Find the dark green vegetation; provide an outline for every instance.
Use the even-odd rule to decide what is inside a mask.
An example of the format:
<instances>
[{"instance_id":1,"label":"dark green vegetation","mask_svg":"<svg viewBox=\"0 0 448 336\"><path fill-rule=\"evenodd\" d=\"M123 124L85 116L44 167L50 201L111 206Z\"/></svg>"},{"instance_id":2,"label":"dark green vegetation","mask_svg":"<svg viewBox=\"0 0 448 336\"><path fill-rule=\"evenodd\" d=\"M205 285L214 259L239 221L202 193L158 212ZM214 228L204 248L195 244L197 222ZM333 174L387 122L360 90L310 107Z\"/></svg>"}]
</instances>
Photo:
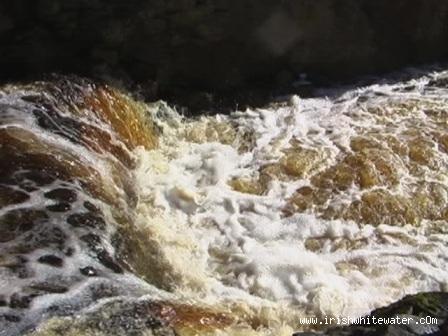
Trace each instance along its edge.
<instances>
[{"instance_id":1,"label":"dark green vegetation","mask_svg":"<svg viewBox=\"0 0 448 336\"><path fill-rule=\"evenodd\" d=\"M147 98L170 98L196 109L227 104L234 108L237 103L263 104L270 99L269 94L299 89L292 87L302 73L307 73L314 83L350 78L354 76L392 70L412 64L445 60L448 50L448 0L284 0L243 0L239 1L203 0L140 0L118 1L94 0L63 1L43 0L17 0L0 3L0 75L6 80L34 77L49 72L74 73L80 75L117 79L140 84Z\"/></svg>"}]
</instances>

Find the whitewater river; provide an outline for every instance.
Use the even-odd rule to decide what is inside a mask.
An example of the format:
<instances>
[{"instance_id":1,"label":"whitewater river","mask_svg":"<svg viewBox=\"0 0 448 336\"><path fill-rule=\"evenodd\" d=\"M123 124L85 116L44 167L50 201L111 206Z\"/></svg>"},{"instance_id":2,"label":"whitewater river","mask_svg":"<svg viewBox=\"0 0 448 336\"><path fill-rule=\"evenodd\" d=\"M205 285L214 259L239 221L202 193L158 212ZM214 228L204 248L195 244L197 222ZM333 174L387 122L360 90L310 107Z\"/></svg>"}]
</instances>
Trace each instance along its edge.
<instances>
[{"instance_id":1,"label":"whitewater river","mask_svg":"<svg viewBox=\"0 0 448 336\"><path fill-rule=\"evenodd\" d=\"M0 298L5 301L0 313L17 317L1 320L0 335L15 335L51 317L93 313L115 298L138 300L142 298L206 309L219 315L206 315L176 329L180 335L194 335L195 323L212 326L201 334L258 335L289 335L295 330L312 328L298 323L300 317L359 317L410 294L425 291L448 291L448 73L439 72L407 81L335 91L323 91L321 98L290 97L267 107L221 115L185 118L165 103L142 104L122 94L81 82L60 81L52 87L39 82L28 86L5 86L0 94L2 159L12 161L3 170L1 207L2 228L0 270ZM99 288L114 288L105 295L97 295ZM44 327L36 332L41 336L50 332ZM24 293L33 293L23 304ZM29 173L39 171L38 178Z\"/></svg>"}]
</instances>

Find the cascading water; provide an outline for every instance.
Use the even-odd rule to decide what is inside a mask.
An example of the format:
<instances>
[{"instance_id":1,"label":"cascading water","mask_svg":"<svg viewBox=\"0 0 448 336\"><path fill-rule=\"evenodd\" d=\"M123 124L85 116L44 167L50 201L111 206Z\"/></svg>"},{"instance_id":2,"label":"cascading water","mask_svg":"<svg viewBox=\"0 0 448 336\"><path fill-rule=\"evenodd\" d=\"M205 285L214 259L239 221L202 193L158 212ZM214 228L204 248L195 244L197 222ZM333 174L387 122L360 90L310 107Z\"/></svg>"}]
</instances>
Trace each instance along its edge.
<instances>
[{"instance_id":1,"label":"cascading water","mask_svg":"<svg viewBox=\"0 0 448 336\"><path fill-rule=\"evenodd\" d=\"M110 88L75 78L60 78L47 83L2 87L0 97L0 152L2 156L0 183L0 303L0 336L34 331L35 335L70 334L112 334L144 334L146 330L158 330L159 335L289 335L295 330L317 327L298 325L300 316L339 316L358 317L410 294L425 291L447 291L448 287L448 132L446 73L441 72L400 83L369 86L335 94L329 91L327 98L302 99L296 96L265 108L199 118L184 118L164 103L144 104Z\"/></svg>"}]
</instances>

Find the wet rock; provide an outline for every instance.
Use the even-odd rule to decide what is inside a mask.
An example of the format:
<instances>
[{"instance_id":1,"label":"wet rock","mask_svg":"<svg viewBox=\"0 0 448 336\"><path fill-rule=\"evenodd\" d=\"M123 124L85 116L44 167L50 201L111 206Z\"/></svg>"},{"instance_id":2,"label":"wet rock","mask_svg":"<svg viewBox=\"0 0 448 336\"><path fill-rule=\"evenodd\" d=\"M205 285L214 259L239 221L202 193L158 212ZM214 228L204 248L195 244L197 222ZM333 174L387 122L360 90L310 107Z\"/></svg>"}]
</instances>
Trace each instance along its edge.
<instances>
[{"instance_id":1,"label":"wet rock","mask_svg":"<svg viewBox=\"0 0 448 336\"><path fill-rule=\"evenodd\" d=\"M101 250L97 255L98 258L101 263L106 267L112 270L113 272L118 273L123 273L123 269L122 268L113 258L106 250Z\"/></svg>"},{"instance_id":2,"label":"wet rock","mask_svg":"<svg viewBox=\"0 0 448 336\"><path fill-rule=\"evenodd\" d=\"M50 131L55 134L63 137L67 139L76 144L80 143L79 131L78 131L81 127L81 122L69 117L62 116L60 111L55 107L49 104L45 104L39 109L34 109L33 112L39 126L44 129Z\"/></svg>"},{"instance_id":3,"label":"wet rock","mask_svg":"<svg viewBox=\"0 0 448 336\"><path fill-rule=\"evenodd\" d=\"M60 250L62 250L66 241L67 237L63 230L58 227L49 226L38 233L36 237L34 237L36 247L52 246L56 247Z\"/></svg>"},{"instance_id":4,"label":"wet rock","mask_svg":"<svg viewBox=\"0 0 448 336\"><path fill-rule=\"evenodd\" d=\"M448 86L448 76L444 75L446 76L441 76L435 79L430 80L428 84L428 87L434 87L447 88Z\"/></svg>"},{"instance_id":5,"label":"wet rock","mask_svg":"<svg viewBox=\"0 0 448 336\"><path fill-rule=\"evenodd\" d=\"M159 336L173 336L177 335L170 323L175 317L170 315L173 311L168 307L164 307L156 303L145 301L140 302L123 300L118 299L109 302L101 306L101 308L89 314L84 314L80 316L68 318L60 321L62 323L55 323L44 325L39 329L42 331L32 335L38 336L52 334L58 335L67 333L74 334L83 334L87 330L92 334L106 330L108 335L113 336L119 336L123 335L138 336L148 335Z\"/></svg>"},{"instance_id":6,"label":"wet rock","mask_svg":"<svg viewBox=\"0 0 448 336\"><path fill-rule=\"evenodd\" d=\"M12 240L16 238L22 234L30 230L35 226L41 225L47 221L48 216L44 211L32 209L18 209L16 210L12 210L8 212L4 215L0 217L0 242L6 242Z\"/></svg>"},{"instance_id":7,"label":"wet rock","mask_svg":"<svg viewBox=\"0 0 448 336\"><path fill-rule=\"evenodd\" d=\"M0 314L0 322L1 320L12 323L17 323L21 321L21 320L20 316L12 314Z\"/></svg>"},{"instance_id":8,"label":"wet rock","mask_svg":"<svg viewBox=\"0 0 448 336\"><path fill-rule=\"evenodd\" d=\"M38 260L38 262L49 265L55 267L62 267L63 265L63 259L54 255L43 255L45 256L41 256Z\"/></svg>"},{"instance_id":9,"label":"wet rock","mask_svg":"<svg viewBox=\"0 0 448 336\"><path fill-rule=\"evenodd\" d=\"M98 301L99 299L106 298L115 297L121 295L121 289L114 285L109 283L98 283L89 288L89 289L91 293L90 295L91 295L93 301Z\"/></svg>"},{"instance_id":10,"label":"wet rock","mask_svg":"<svg viewBox=\"0 0 448 336\"><path fill-rule=\"evenodd\" d=\"M9 304L11 308L16 309L25 309L29 307L33 298L32 296L24 295L18 293L14 293L10 298L10 302Z\"/></svg>"},{"instance_id":11,"label":"wet rock","mask_svg":"<svg viewBox=\"0 0 448 336\"><path fill-rule=\"evenodd\" d=\"M22 174L16 175L17 183L26 190L30 190L31 191L36 189L36 187L48 185L55 181L55 177L51 173L43 170L32 170L34 171L29 171Z\"/></svg>"},{"instance_id":12,"label":"wet rock","mask_svg":"<svg viewBox=\"0 0 448 336\"><path fill-rule=\"evenodd\" d=\"M71 247L66 248L63 252L66 256L70 257L73 256L76 251L75 248Z\"/></svg>"},{"instance_id":13,"label":"wet rock","mask_svg":"<svg viewBox=\"0 0 448 336\"><path fill-rule=\"evenodd\" d=\"M60 203L52 205L46 207L46 209L52 212L66 212L70 210L71 208L71 207L70 203Z\"/></svg>"},{"instance_id":14,"label":"wet rock","mask_svg":"<svg viewBox=\"0 0 448 336\"><path fill-rule=\"evenodd\" d=\"M36 228L20 237L20 239L14 248L14 251L24 254L29 253L37 249L42 248L46 248L51 247L56 248L60 251L63 251L64 247L67 237L65 233L59 227L55 227L52 225L47 225L42 227Z\"/></svg>"},{"instance_id":15,"label":"wet rock","mask_svg":"<svg viewBox=\"0 0 448 336\"><path fill-rule=\"evenodd\" d=\"M50 199L57 200L61 202L69 203L73 203L77 199L77 195L76 192L70 189L64 188L58 188L44 194L45 197Z\"/></svg>"},{"instance_id":16,"label":"wet rock","mask_svg":"<svg viewBox=\"0 0 448 336\"><path fill-rule=\"evenodd\" d=\"M0 243L8 242L15 239L15 237L14 233L5 231L1 231L0 233L1 233Z\"/></svg>"},{"instance_id":17,"label":"wet rock","mask_svg":"<svg viewBox=\"0 0 448 336\"><path fill-rule=\"evenodd\" d=\"M0 131L0 157L5 158L0 165L0 209L0 265L1 281L15 289L6 294L7 287L2 289L0 300L1 311L19 310L23 320L17 326L0 319L0 334L15 335L22 334L36 327L38 323L56 316L73 316L102 298L124 295L128 297L130 290L126 284L115 285L106 275L123 272L120 261L105 248L110 246L111 238L102 211L110 211L118 223L132 223L135 204L135 184L130 169L136 166L129 150L139 146L156 146L157 137L148 127L151 123L144 106L116 90L79 79L72 81L62 76L54 82L41 82L23 86L5 86L0 93L3 102L6 94L8 103L0 106L3 127ZM82 260L91 260L93 265L82 268L64 267L65 257L75 254L75 248L82 256ZM110 174L96 172L95 163L84 159L88 151L95 158L110 167ZM56 213L78 208L78 190L92 202L79 203L85 208L79 212L66 214ZM32 118L33 108L38 125L30 126L22 120L22 114ZM66 144L73 136L83 148L67 149ZM30 311L33 299L45 295L45 306L37 305ZM24 205L8 207L12 199L14 203L28 200L30 194L32 201ZM20 99L21 90L41 93ZM104 279L99 278L89 282L86 277L99 275L105 275ZM91 123L72 123L71 119L84 121L88 118ZM67 295L54 295L65 293L74 288L79 289ZM34 128L40 125L46 132ZM52 137L51 141L46 137L50 132ZM134 202L126 202L129 197Z\"/></svg>"},{"instance_id":18,"label":"wet rock","mask_svg":"<svg viewBox=\"0 0 448 336\"><path fill-rule=\"evenodd\" d=\"M99 208L95 205L92 203L88 201L85 201L83 204L86 209L95 214L97 214L101 212Z\"/></svg>"},{"instance_id":19,"label":"wet rock","mask_svg":"<svg viewBox=\"0 0 448 336\"><path fill-rule=\"evenodd\" d=\"M42 282L38 283L35 283L29 286L30 289L33 290L37 291L41 293L57 293L59 294L64 293L68 291L68 287L59 284L48 282Z\"/></svg>"},{"instance_id":20,"label":"wet rock","mask_svg":"<svg viewBox=\"0 0 448 336\"><path fill-rule=\"evenodd\" d=\"M90 212L88 213L81 213L70 215L67 220L68 223L73 226L78 227L88 227L93 228L104 229L106 225L106 224L103 218Z\"/></svg>"},{"instance_id":21,"label":"wet rock","mask_svg":"<svg viewBox=\"0 0 448 336\"><path fill-rule=\"evenodd\" d=\"M81 273L82 274L86 276L91 277L97 276L97 272L95 268L90 266L88 266L79 269Z\"/></svg>"},{"instance_id":22,"label":"wet rock","mask_svg":"<svg viewBox=\"0 0 448 336\"><path fill-rule=\"evenodd\" d=\"M34 272L32 271L24 265L19 265L21 266L14 267L10 267L10 268L14 274L15 273L19 279L25 279L30 278L34 276Z\"/></svg>"},{"instance_id":23,"label":"wet rock","mask_svg":"<svg viewBox=\"0 0 448 336\"><path fill-rule=\"evenodd\" d=\"M21 203L29 199L29 195L27 193L14 189L10 187L0 185L0 205L1 207L10 205L15 204Z\"/></svg>"},{"instance_id":24,"label":"wet rock","mask_svg":"<svg viewBox=\"0 0 448 336\"><path fill-rule=\"evenodd\" d=\"M33 272L27 267L26 262L27 264L27 260L25 257L21 256L7 256L6 258L2 258L1 262L0 263L0 267L5 267L8 269L20 279L24 279L29 278L33 276Z\"/></svg>"},{"instance_id":25,"label":"wet rock","mask_svg":"<svg viewBox=\"0 0 448 336\"><path fill-rule=\"evenodd\" d=\"M80 239L86 243L90 250L94 252L98 260L106 267L110 269L116 273L124 273L122 268L102 245L101 243L101 239L98 235L92 234L88 234L81 237Z\"/></svg>"},{"instance_id":26,"label":"wet rock","mask_svg":"<svg viewBox=\"0 0 448 336\"><path fill-rule=\"evenodd\" d=\"M86 243L90 250L95 251L101 251L103 248L101 244L101 239L98 235L91 233L93 234L90 234L84 235L80 237L80 240Z\"/></svg>"},{"instance_id":27,"label":"wet rock","mask_svg":"<svg viewBox=\"0 0 448 336\"><path fill-rule=\"evenodd\" d=\"M439 336L446 335L446 327L448 319L448 293L431 292L429 293L422 293L415 295L408 296L403 299L384 308L381 308L374 311L359 323L348 326L338 326L321 333L305 332L299 332L294 334L294 336L421 336L426 335ZM399 324L373 323L373 318L379 319L395 318L406 319L407 323Z\"/></svg>"}]
</instances>

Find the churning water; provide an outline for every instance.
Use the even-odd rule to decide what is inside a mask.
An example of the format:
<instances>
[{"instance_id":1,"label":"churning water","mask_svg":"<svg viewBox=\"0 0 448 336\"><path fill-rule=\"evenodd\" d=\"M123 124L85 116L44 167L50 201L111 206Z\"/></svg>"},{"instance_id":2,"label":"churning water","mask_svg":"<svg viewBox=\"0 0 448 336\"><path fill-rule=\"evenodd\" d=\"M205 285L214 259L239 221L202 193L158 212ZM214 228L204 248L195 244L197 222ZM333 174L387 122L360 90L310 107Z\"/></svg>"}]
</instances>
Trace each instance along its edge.
<instances>
[{"instance_id":1,"label":"churning water","mask_svg":"<svg viewBox=\"0 0 448 336\"><path fill-rule=\"evenodd\" d=\"M440 72L408 81L357 88L341 93L327 91L328 97L303 99L297 96L262 109L238 111L231 114L190 118L183 117L165 103L143 104L113 89L74 78L60 78L51 83L2 87L0 95L0 151L2 158L0 182L0 294L3 334L10 335L31 329L45 319L59 317L91 313L116 299L151 300L162 311L169 308L176 317L168 321L180 335L205 334L286 334L305 327L297 324L299 316L341 316L358 317L413 292L448 290L448 73ZM45 335L51 326L36 332Z\"/></svg>"}]
</instances>

